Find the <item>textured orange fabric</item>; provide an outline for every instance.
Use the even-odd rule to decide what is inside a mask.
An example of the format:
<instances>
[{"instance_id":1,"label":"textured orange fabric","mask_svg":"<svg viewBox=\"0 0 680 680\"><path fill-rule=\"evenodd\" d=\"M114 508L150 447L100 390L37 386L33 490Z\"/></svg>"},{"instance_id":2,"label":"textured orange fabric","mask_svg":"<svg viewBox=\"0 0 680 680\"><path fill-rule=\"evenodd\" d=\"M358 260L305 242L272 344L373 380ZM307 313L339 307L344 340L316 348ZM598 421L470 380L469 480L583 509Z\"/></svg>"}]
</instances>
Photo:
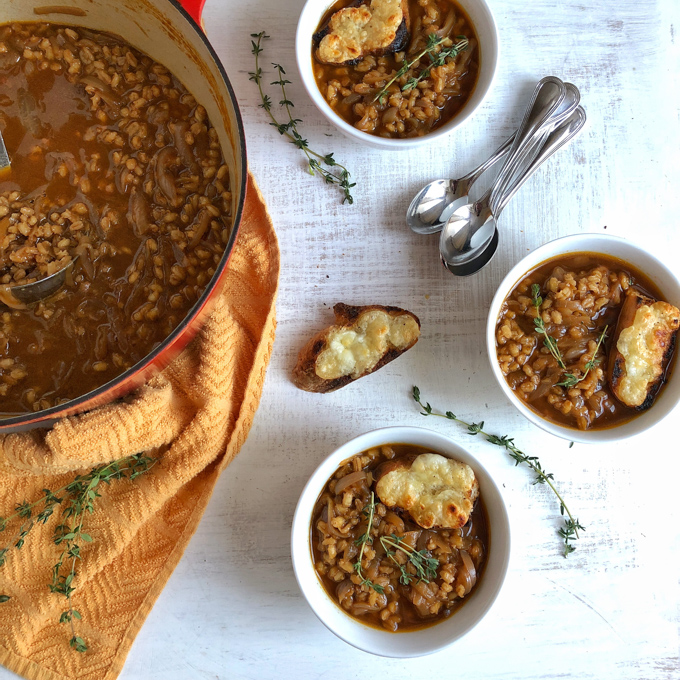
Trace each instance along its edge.
<instances>
[{"instance_id":1,"label":"textured orange fabric","mask_svg":"<svg viewBox=\"0 0 680 680\"><path fill-rule=\"evenodd\" d=\"M152 470L132 482L126 479L104 486L94 514L87 517L85 529L95 540L83 548L73 596L74 607L83 615L77 631L87 642L89 650L82 654L69 648L70 628L57 622L67 599L49 591L51 571L60 551L51 541L57 513L44 525L34 526L21 551L12 550L0 572L0 593L12 597L0 606L0 664L31 680L112 680L120 673L130 646L195 530L221 471L231 462L245 440L259 402L275 332L275 302L279 270L279 253L276 237L261 196L251 176L240 234L230 261L226 286L201 332L174 362L129 398L59 422L51 429L0 437L0 517L9 515L18 501L39 499L43 488L57 489L93 466L147 450L160 457ZM11 526L0 537L0 548L13 536Z\"/></svg>"}]
</instances>

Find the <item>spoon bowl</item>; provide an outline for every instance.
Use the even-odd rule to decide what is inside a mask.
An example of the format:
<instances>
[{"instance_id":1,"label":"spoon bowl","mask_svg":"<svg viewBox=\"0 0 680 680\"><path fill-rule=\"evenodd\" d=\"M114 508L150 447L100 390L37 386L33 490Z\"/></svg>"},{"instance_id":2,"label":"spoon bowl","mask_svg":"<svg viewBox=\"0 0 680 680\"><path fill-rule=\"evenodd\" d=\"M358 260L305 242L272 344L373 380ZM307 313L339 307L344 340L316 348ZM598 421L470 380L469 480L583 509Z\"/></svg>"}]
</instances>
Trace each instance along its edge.
<instances>
[{"instance_id":1,"label":"spoon bowl","mask_svg":"<svg viewBox=\"0 0 680 680\"><path fill-rule=\"evenodd\" d=\"M442 258L442 264L454 275L460 277L465 277L470 276L476 273L489 263L495 254L499 244L499 233L494 220L489 220L494 226L493 233L487 243L478 250L472 252L468 260L457 260L452 262L448 262Z\"/></svg>"},{"instance_id":2,"label":"spoon bowl","mask_svg":"<svg viewBox=\"0 0 680 680\"><path fill-rule=\"evenodd\" d=\"M460 179L443 179L435 180L422 188L413 199L407 211L406 219L408 227L417 234L426 235L437 233L442 229L450 217L458 208L466 205L469 201L468 196L472 184L488 169L504 157L510 149L515 139L514 134L482 164Z\"/></svg>"},{"instance_id":3,"label":"spoon bowl","mask_svg":"<svg viewBox=\"0 0 680 680\"><path fill-rule=\"evenodd\" d=\"M43 300L56 293L65 284L67 275L72 269L78 257L77 255L67 266L48 276L31 283L22 285L4 286L0 286L0 302L11 308L23 308L27 305Z\"/></svg>"},{"instance_id":4,"label":"spoon bowl","mask_svg":"<svg viewBox=\"0 0 680 680\"><path fill-rule=\"evenodd\" d=\"M583 108L579 106L546 139L540 138L540 151L527 168L525 156L523 163L518 164L521 169L510 185L498 199L495 210L493 201L497 196L498 183L504 180L499 176L495 184L480 201L460 208L451 216L440 235L440 254L442 261L448 270L455 275L464 276L473 274L487 264L493 256L498 245L497 221L507 204L532 174L551 156L581 131L587 119ZM531 151L529 144L526 148Z\"/></svg>"}]
</instances>

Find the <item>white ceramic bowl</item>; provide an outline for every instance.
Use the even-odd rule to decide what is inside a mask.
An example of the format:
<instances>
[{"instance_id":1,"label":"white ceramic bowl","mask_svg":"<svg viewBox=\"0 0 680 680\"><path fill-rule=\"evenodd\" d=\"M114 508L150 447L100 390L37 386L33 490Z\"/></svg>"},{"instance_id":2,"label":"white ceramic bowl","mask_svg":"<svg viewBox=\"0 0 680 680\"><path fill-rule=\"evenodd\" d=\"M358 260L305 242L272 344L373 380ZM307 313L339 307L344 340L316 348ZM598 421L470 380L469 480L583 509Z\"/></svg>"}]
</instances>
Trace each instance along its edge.
<instances>
[{"instance_id":1,"label":"white ceramic bowl","mask_svg":"<svg viewBox=\"0 0 680 680\"><path fill-rule=\"evenodd\" d=\"M491 304L487 321L486 338L488 355L493 373L502 390L514 406L529 420L541 428L561 438L582 443L610 442L624 439L647 430L671 412L680 400L680 381L675 370L652 407L624 424L607 429L582 431L558 425L545 420L518 399L507 383L500 369L496 356L495 328L502 303L517 283L529 272L545 261L559 255L581 252L600 253L618 258L633 265L649 277L657 286L668 302L680 308L680 281L663 263L637 245L616 236L586 233L556 239L538 248L521 260L507 275L500 285Z\"/></svg>"},{"instance_id":2,"label":"white ceramic bowl","mask_svg":"<svg viewBox=\"0 0 680 680\"><path fill-rule=\"evenodd\" d=\"M485 100L491 89L495 78L499 57L500 44L496 24L486 0L457 0L470 17L479 38L480 62L480 69L477 83L472 95L458 115L434 131L422 137L405 139L383 138L360 131L345 121L335 113L317 87L313 73L312 54L312 36L316 31L322 18L333 3L333 0L307 0L299 18L296 35L296 57L302 81L311 99L326 118L348 137L363 144L384 149L404 149L425 145L459 127L477 111Z\"/></svg>"},{"instance_id":3,"label":"white ceramic bowl","mask_svg":"<svg viewBox=\"0 0 680 680\"><path fill-rule=\"evenodd\" d=\"M508 567L510 552L510 528L507 512L500 491L487 471L473 456L447 437L426 429L406 426L385 428L366 433L343 445L322 462L313 474L302 492L293 520L291 540L293 568L301 591L316 615L329 630L348 643L364 651L386 657L405 658L427 655L448 646L471 630L488 612L501 589ZM314 505L327 481L344 461L372 447L394 443L411 444L427 447L433 452L464 462L472 467L480 484L480 495L484 500L489 520L490 548L484 573L476 589L462 607L449 618L431 627L413 632L393 633L364 625L344 612L326 593L314 570L310 540L310 529Z\"/></svg>"}]
</instances>

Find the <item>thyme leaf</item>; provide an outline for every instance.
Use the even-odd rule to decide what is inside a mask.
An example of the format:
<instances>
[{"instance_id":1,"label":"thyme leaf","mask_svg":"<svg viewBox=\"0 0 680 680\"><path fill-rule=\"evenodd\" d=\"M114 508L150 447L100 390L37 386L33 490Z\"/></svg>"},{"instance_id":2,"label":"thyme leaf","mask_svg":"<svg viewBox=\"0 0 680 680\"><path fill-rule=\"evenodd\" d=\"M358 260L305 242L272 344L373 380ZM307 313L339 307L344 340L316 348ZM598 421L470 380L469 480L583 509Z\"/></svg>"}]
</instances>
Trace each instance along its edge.
<instances>
[{"instance_id":1,"label":"thyme leaf","mask_svg":"<svg viewBox=\"0 0 680 680\"><path fill-rule=\"evenodd\" d=\"M574 387L585 379L588 375L591 369L600 362L600 359L596 358L602 344L607 336L608 324L603 330L599 337L595 349L591 358L585 364L583 375L579 377L570 372L564 374L564 380L555 384L557 386L561 386L567 389Z\"/></svg>"},{"instance_id":2,"label":"thyme leaf","mask_svg":"<svg viewBox=\"0 0 680 680\"><path fill-rule=\"evenodd\" d=\"M359 538L355 540L355 544L360 547L359 554L354 564L355 571L362 580L360 585L365 585L371 588L380 594L384 594L384 587L373 582L364 575L362 571L362 561L365 547L368 543L373 544L373 538L371 534L375 512L375 495L372 491L369 502L362 512L367 519L367 527L365 532Z\"/></svg>"},{"instance_id":3,"label":"thyme leaf","mask_svg":"<svg viewBox=\"0 0 680 680\"><path fill-rule=\"evenodd\" d=\"M450 411L443 413L434 411L430 404L421 400L421 394L418 387L414 385L412 393L413 399L422 408L421 415L441 417L450 420L456 421L467 428L468 434L473 436L480 434L490 443L505 449L517 466L523 464L529 467L535 474L533 484L546 484L553 492L559 502L560 514L564 517L564 526L558 530L558 534L563 540L563 553L564 557L575 551L574 541L580 538L579 531L585 531L585 527L574 517L554 484L554 475L544 470L537 456L530 456L521 451L514 443L514 439L506 435L501 436L484 431L484 422L476 423L468 423L458 417Z\"/></svg>"},{"instance_id":4,"label":"thyme leaf","mask_svg":"<svg viewBox=\"0 0 680 680\"><path fill-rule=\"evenodd\" d=\"M556 360L559 366L562 370L566 370L566 366L564 362L556 340L548 334L540 310L543 299L540 295L540 286L537 284L532 284L531 289L531 293L532 303L535 309L534 324L535 330L538 334L543 336L543 343L550 353Z\"/></svg>"},{"instance_id":5,"label":"thyme leaf","mask_svg":"<svg viewBox=\"0 0 680 680\"><path fill-rule=\"evenodd\" d=\"M85 519L95 511L95 502L101 495L98 490L101 484L109 485L112 481L127 478L132 481L153 467L157 460L143 454L137 454L92 468L88 474L76 476L74 480L54 492L43 488L43 496L31 503L25 501L17 505L13 514L5 518L0 517L0 532L4 531L15 519L23 520L10 540L0 551L0 567L4 565L11 548L21 549L26 538L35 524L45 524L53 514L57 505L61 506L61 514L65 521L54 528L53 543L63 548L52 570L51 592L65 596L68 608L60 614L59 623L69 623L71 635L69 643L74 650L82 653L89 649L83 638L77 635L74 621L82 619L81 614L73 607L72 595L76 588L73 584L77 574L77 565L81 558L81 547L83 543L92 543L94 538L84 530ZM0 599L0 604L9 601L10 597L3 595ZM40 508L38 515L33 514Z\"/></svg>"},{"instance_id":6,"label":"thyme leaf","mask_svg":"<svg viewBox=\"0 0 680 680\"><path fill-rule=\"evenodd\" d=\"M411 59L405 59L402 65L375 96L372 103L378 101L382 102L392 84L407 73L413 65L426 55L430 57L430 64L415 77L411 77L401 88L402 92L407 92L417 87L418 83L429 76L432 68L443 65L447 58L455 58L460 52L465 50L469 45L468 39L463 36L457 36L458 42L448 47L438 49L447 38L438 36L434 33L428 36L425 48Z\"/></svg>"},{"instance_id":7,"label":"thyme leaf","mask_svg":"<svg viewBox=\"0 0 680 680\"><path fill-rule=\"evenodd\" d=\"M402 538L392 533L389 537L381 536L380 541L387 555L400 570L400 582L404 585L409 585L417 578L418 582L429 583L437 577L437 570L439 566L439 560L430 556L428 551L424 550L418 551L413 548ZM400 563L396 558L396 550L402 551L405 555L407 559L407 563L411 564L415 572L415 576L406 570L406 566Z\"/></svg>"},{"instance_id":8,"label":"thyme leaf","mask_svg":"<svg viewBox=\"0 0 680 680\"><path fill-rule=\"evenodd\" d=\"M272 112L273 104L270 96L264 93L262 80L264 75L259 59L264 49L262 45L263 41L271 37L263 32L251 34L251 51L255 58L255 70L249 73L249 79L257 85L261 101L259 107L264 109L271 121L270 124L283 136L304 153L307 159L307 169L310 175L319 175L328 184L338 185L343 193L343 203L351 204L355 201L350 190L357 185L349 180L351 176L347 168L336 161L331 153L325 155L318 153L310 148L307 140L303 138L297 126L302 122L300 118L295 118L292 113L294 105L286 92L286 86L292 83L285 77L286 73L283 67L277 63L271 63L279 77L270 84L281 88L281 98L278 103L285 113L288 120L281 124ZM328 167L337 168L337 172L331 172Z\"/></svg>"},{"instance_id":9,"label":"thyme leaf","mask_svg":"<svg viewBox=\"0 0 680 680\"><path fill-rule=\"evenodd\" d=\"M573 388L585 379L593 367L599 363L597 355L603 342L607 336L608 324L603 330L598 339L595 349L591 358L585 364L583 373L580 377L572 372L567 372L567 367L561 354L556 340L548 334L545 324L541 315L540 308L544 299L540 296L540 286L534 283L531 287L531 295L532 303L535 309L534 324L536 332L544 338L543 342L545 346L556 360L560 368L564 371L563 378L560 382L555 383L555 386L567 389Z\"/></svg>"}]
</instances>

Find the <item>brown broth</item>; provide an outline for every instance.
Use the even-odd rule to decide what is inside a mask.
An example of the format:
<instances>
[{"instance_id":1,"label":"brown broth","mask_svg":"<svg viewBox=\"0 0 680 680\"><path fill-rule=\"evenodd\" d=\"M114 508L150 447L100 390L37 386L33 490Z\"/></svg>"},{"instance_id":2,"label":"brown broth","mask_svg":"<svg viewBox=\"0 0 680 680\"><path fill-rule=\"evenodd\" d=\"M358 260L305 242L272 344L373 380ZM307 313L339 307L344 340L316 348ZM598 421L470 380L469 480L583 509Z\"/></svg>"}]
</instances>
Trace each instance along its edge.
<instances>
[{"instance_id":1,"label":"brown broth","mask_svg":"<svg viewBox=\"0 0 680 680\"><path fill-rule=\"evenodd\" d=\"M396 612L400 619L395 632L413 631L434 625L454 614L474 593L484 573L490 545L489 524L486 509L480 495L467 523L462 529L442 529L424 530L411 519L408 513L398 508L391 509L404 523L403 531L395 533L400 536L415 532L437 535L441 541L453 543L470 552L477 571L477 580L469 593L452 601L443 602L440 611L434 615L422 616L411 602L411 586L402 585L393 577L390 582L389 603L396 602ZM371 460L360 469L373 473L385 460L412 459L421 454L432 452L429 448L404 444L392 444L366 451L345 462L331 478L320 495L314 510L310 530L310 543L312 547L312 557L317 575L328 595L346 613L362 623L382 630L389 629L390 622L384 623L379 611L356 615L340 604L338 592L346 587L355 572L347 575L340 583L329 576L329 571L322 573L324 558L320 545L323 536L317 524L327 510L327 496L332 494L329 489L330 482L341 477L354 469L353 462L355 458L368 455ZM347 535L352 545L366 528L360 524L351 528ZM362 498L363 507L369 501L370 489L365 483L355 495ZM434 583L443 584L442 569L448 569L449 565L442 559L438 568L438 576ZM452 565L461 565L458 548L452 547L450 557ZM380 559L380 566L391 564L387 555ZM439 553L432 551L429 555L434 556ZM391 449L391 453L385 455L387 449ZM378 535L383 535L381 527ZM475 549L481 550L478 556ZM356 511L361 514L361 507Z\"/></svg>"},{"instance_id":2,"label":"brown broth","mask_svg":"<svg viewBox=\"0 0 680 680\"><path fill-rule=\"evenodd\" d=\"M430 64L428 56L423 57L390 87L390 96L381 101L374 102L375 95L402 66L404 58L412 58L422 50L428 36L439 24L425 25L428 20L426 10L418 0L407 0L411 21L411 36L405 50L397 54L389 54L378 57L368 57L355 64L322 64L316 57L317 44L312 45L313 69L317 86L335 112L344 120L361 130L378 136L401 138L418 137L436 129L456 116L466 104L475 88L479 72L479 53L478 40L472 23L462 7L453 0L426 0L438 14L440 22L445 25L450 13L455 13L456 21L446 35L455 41L459 35L470 39L469 54L462 52L455 60L466 64L441 80L426 77L411 98L409 92L402 96L401 89L409 78L418 76ZM326 13L319 26L319 30L327 24L332 14L355 3L345 0L339 0ZM397 114L397 122L386 122L392 117L395 107L404 113ZM432 107L418 104L432 96ZM373 75L383 72L384 76L373 83ZM371 123L372 114L380 122ZM370 85L368 95L363 91Z\"/></svg>"},{"instance_id":3,"label":"brown broth","mask_svg":"<svg viewBox=\"0 0 680 680\"><path fill-rule=\"evenodd\" d=\"M551 400L559 404L562 398L569 399L565 388L554 387L544 395L534 398L532 394L523 394L521 384L527 380L523 365L506 374L506 380L519 399L539 416L556 424L576 429L606 429L623 424L640 414L640 410L623 405L613 394L607 378L607 367L609 354L613 345L618 318L625 297L625 293L617 303L610 302L591 317L584 336L596 341L607 326L607 336L598 353L598 365L605 375L597 381L595 405L586 404L586 408L591 411L589 424L585 428L574 418L573 411L564 414ZM606 267L611 276L624 276L630 281L629 286L656 300L664 300L663 294L647 275L629 263L614 257L598 253L580 252L555 257L541 264L526 274L515 286L502 306L497 325L497 354L502 367L501 354L505 349L498 344L500 328L507 316L512 311L509 307L510 301L529 296L530 285L535 282L541 286L541 295L545 298L545 285L557 267L582 275L600 266ZM514 319L526 336L538 338L526 363L531 366L540 355L548 356L548 361L554 362L552 369L558 377L552 383L563 380L555 362L548 355L530 317L516 312ZM562 339L559 329L564 324L548 324L548 332L557 339L561 353L566 356L564 346L569 343L568 333ZM675 360L674 355L666 370L664 381L669 379ZM579 364L567 362L567 370L572 371Z\"/></svg>"},{"instance_id":4,"label":"brown broth","mask_svg":"<svg viewBox=\"0 0 680 680\"><path fill-rule=\"evenodd\" d=\"M35 211L38 226L54 223L53 216L81 208L93 249L81 254L63 288L53 297L23 309L0 309L0 415L30 412L60 404L99 387L139 362L171 333L198 299L219 264L231 230L229 178L216 135L203 108L166 68L113 34L40 22L0 26L0 126L12 160L12 171L0 177L0 231L5 238L10 218L20 214L19 203ZM0 254L0 284L21 284L21 276L32 276L31 265L11 261L6 239Z\"/></svg>"}]
</instances>

